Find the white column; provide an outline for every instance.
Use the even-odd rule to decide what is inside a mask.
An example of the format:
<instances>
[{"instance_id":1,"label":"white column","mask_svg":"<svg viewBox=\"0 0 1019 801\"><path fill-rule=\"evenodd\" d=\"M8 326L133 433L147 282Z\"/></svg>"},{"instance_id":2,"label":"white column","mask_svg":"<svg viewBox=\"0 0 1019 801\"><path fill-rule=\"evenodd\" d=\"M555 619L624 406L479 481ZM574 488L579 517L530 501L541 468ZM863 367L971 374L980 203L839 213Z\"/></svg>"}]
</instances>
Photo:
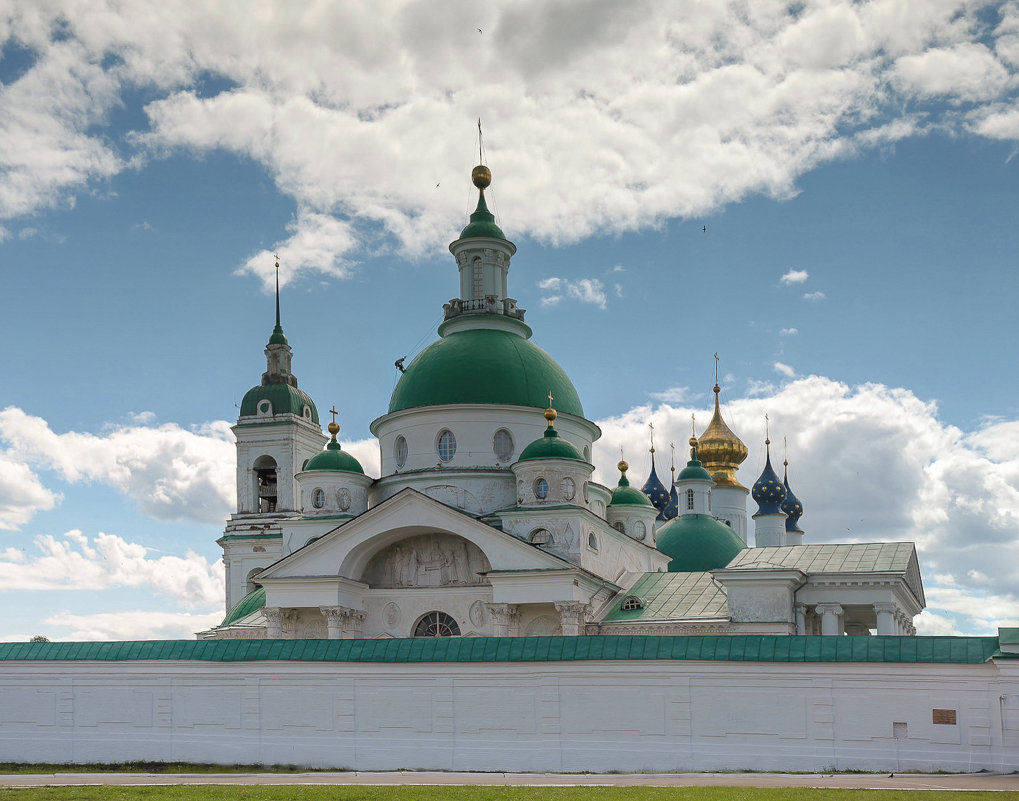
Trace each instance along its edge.
<instances>
[{"instance_id":1,"label":"white column","mask_svg":"<svg viewBox=\"0 0 1019 801\"><path fill-rule=\"evenodd\" d=\"M299 614L297 609L283 609L283 628L282 639L298 639L297 623Z\"/></svg>"},{"instance_id":2,"label":"white column","mask_svg":"<svg viewBox=\"0 0 1019 801\"><path fill-rule=\"evenodd\" d=\"M891 602L877 602L873 604L876 613L877 623L877 635L889 636L896 634L895 616L896 612L896 605Z\"/></svg>"},{"instance_id":3,"label":"white column","mask_svg":"<svg viewBox=\"0 0 1019 801\"><path fill-rule=\"evenodd\" d=\"M837 603L821 603L816 605L816 610L821 616L822 635L838 635L842 633L841 628L841 619L844 609Z\"/></svg>"},{"instance_id":4,"label":"white column","mask_svg":"<svg viewBox=\"0 0 1019 801\"><path fill-rule=\"evenodd\" d=\"M366 613L360 610L350 608L346 608L346 614L342 636L343 639L360 639L363 635L363 625L366 618Z\"/></svg>"},{"instance_id":5,"label":"white column","mask_svg":"<svg viewBox=\"0 0 1019 801\"><path fill-rule=\"evenodd\" d=\"M282 626L283 628L283 609L279 607L266 607L262 610L266 620L266 635L267 639L281 639L283 635Z\"/></svg>"},{"instance_id":6,"label":"white column","mask_svg":"<svg viewBox=\"0 0 1019 801\"><path fill-rule=\"evenodd\" d=\"M553 605L560 614L562 632L563 636L577 636L585 633L584 629L590 609L590 605L585 603L572 601L558 601Z\"/></svg>"},{"instance_id":7,"label":"white column","mask_svg":"<svg viewBox=\"0 0 1019 801\"><path fill-rule=\"evenodd\" d=\"M794 606L795 616L796 634L801 636L807 634L806 625L806 605L802 603L796 603Z\"/></svg>"},{"instance_id":8,"label":"white column","mask_svg":"<svg viewBox=\"0 0 1019 801\"><path fill-rule=\"evenodd\" d=\"M327 625L327 639L342 639L344 625L344 621L346 617L347 608L339 606L321 606L319 608L321 613L325 616Z\"/></svg>"},{"instance_id":9,"label":"white column","mask_svg":"<svg viewBox=\"0 0 1019 801\"><path fill-rule=\"evenodd\" d=\"M489 603L488 608L491 617L493 630L491 636L500 637L510 636L510 628L519 607L515 604L495 603Z\"/></svg>"}]
</instances>

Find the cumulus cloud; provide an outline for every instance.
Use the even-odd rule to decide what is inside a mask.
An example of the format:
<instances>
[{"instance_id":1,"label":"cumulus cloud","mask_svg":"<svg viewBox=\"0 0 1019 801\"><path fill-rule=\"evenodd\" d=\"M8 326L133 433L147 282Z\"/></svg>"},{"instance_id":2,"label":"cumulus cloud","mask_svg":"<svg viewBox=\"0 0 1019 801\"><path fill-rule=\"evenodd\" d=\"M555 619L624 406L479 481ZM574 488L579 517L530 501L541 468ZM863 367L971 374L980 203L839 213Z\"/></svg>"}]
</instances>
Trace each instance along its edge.
<instances>
[{"instance_id":1,"label":"cumulus cloud","mask_svg":"<svg viewBox=\"0 0 1019 801\"><path fill-rule=\"evenodd\" d=\"M809 278L808 271L804 270L790 270L780 277L781 284L788 285L803 283Z\"/></svg>"},{"instance_id":2,"label":"cumulus cloud","mask_svg":"<svg viewBox=\"0 0 1019 801\"><path fill-rule=\"evenodd\" d=\"M824 377L812 376L792 380L779 388L758 385L759 394L731 401L723 411L726 420L751 450L738 475L747 486L760 474L764 460L764 415L769 414L773 457L783 454L778 443L788 439L789 482L804 505L803 525L807 542L915 541L931 612L922 620L928 631L938 630L938 615L956 629L970 633L993 633L997 626L1015 625L1019 604L1013 568L1019 560L1019 421L990 421L970 433L939 421L936 404L922 401L909 391L871 383L853 387ZM646 439L646 421L652 416L662 441L686 441L691 413L700 421L709 419L710 409L676 403L637 407L622 415L598 421L604 435L594 448L599 481L614 483L614 466L621 445L630 452ZM636 485L644 481L635 465L631 479Z\"/></svg>"},{"instance_id":3,"label":"cumulus cloud","mask_svg":"<svg viewBox=\"0 0 1019 801\"><path fill-rule=\"evenodd\" d=\"M825 300L827 296L824 292L818 291L807 293L803 294L803 299L814 302L818 301Z\"/></svg>"},{"instance_id":4,"label":"cumulus cloud","mask_svg":"<svg viewBox=\"0 0 1019 801\"><path fill-rule=\"evenodd\" d=\"M56 434L45 420L29 415L14 406L0 411L0 438L9 444L0 463L0 516L5 498L16 508L51 508L57 496L32 479L31 466L54 471L66 482L102 481L135 500L140 511L157 519L220 523L227 515L234 501L235 450L229 422L217 421L189 430L170 424L154 427L133 425L116 427L101 435L72 432ZM18 523L17 511L7 513L8 526ZM28 488L28 493L19 501L18 490Z\"/></svg>"},{"instance_id":5,"label":"cumulus cloud","mask_svg":"<svg viewBox=\"0 0 1019 801\"><path fill-rule=\"evenodd\" d=\"M1014 137L1015 67L1019 60L1015 4L997 7L998 26L987 29L989 3L962 0L909 4L888 0L858 4L821 0L795 9L779 4L754 8L673 2L593 3L579 16L573 7L529 1L474 10L485 37L463 38L462 9L398 1L369 13L357 5L329 4L296 13L289 2L263 2L257 15L243 14L236 6L168 0L157 7L94 3L85 14L73 0L14 5L0 29L0 46L14 39L34 57L27 69L0 89L0 220L72 203L76 196L122 171L175 152L227 151L260 164L297 208L286 238L278 242L285 280L302 273L349 276L359 251L385 237L407 256L442 246L464 218L465 144L449 131L471 129L480 112L490 121L487 144L495 179L489 194L513 213L500 222L509 232L560 244L701 215L751 195L790 196L800 175L824 162L934 128L992 137ZM112 110L147 97L144 122L126 133ZM240 270L266 280L273 266L268 250L238 259ZM598 291L577 284L577 292L597 299Z\"/></svg>"},{"instance_id":6,"label":"cumulus cloud","mask_svg":"<svg viewBox=\"0 0 1019 801\"><path fill-rule=\"evenodd\" d=\"M68 633L49 636L52 641L104 641L186 639L193 639L196 632L206 630L220 623L223 618L223 612L201 613L183 613L144 611L123 611L82 615L64 611L46 618L43 625L69 629ZM25 637L12 639L29 639Z\"/></svg>"},{"instance_id":7,"label":"cumulus cloud","mask_svg":"<svg viewBox=\"0 0 1019 801\"><path fill-rule=\"evenodd\" d=\"M794 368L789 365L777 361L772 364L774 371L788 378L792 378L796 376L796 372Z\"/></svg>"},{"instance_id":8,"label":"cumulus cloud","mask_svg":"<svg viewBox=\"0 0 1019 801\"><path fill-rule=\"evenodd\" d=\"M4 452L0 452L0 530L14 530L28 522L37 511L53 508L60 498L58 494L45 487L28 465Z\"/></svg>"},{"instance_id":9,"label":"cumulus cloud","mask_svg":"<svg viewBox=\"0 0 1019 801\"><path fill-rule=\"evenodd\" d=\"M560 293L565 292L565 296L583 303L592 304L603 310L607 307L607 297L604 290L604 285L600 280L584 278L576 281L557 277L549 277L538 282L539 289L546 293ZM542 305L546 306L558 304L563 296L562 294L544 294L541 300ZM616 287L617 297L621 297L621 288L617 283Z\"/></svg>"},{"instance_id":10,"label":"cumulus cloud","mask_svg":"<svg viewBox=\"0 0 1019 801\"><path fill-rule=\"evenodd\" d=\"M34 538L34 552L28 553L10 547L0 554L0 585L6 590L56 591L61 590L104 590L117 587L145 587L170 597L186 609L221 604L224 594L223 566L219 559L211 563L189 549L183 557L170 555L152 557L148 549L141 544L128 542L118 536L101 533L91 540L79 530L70 530L60 537L47 534Z\"/></svg>"}]
</instances>

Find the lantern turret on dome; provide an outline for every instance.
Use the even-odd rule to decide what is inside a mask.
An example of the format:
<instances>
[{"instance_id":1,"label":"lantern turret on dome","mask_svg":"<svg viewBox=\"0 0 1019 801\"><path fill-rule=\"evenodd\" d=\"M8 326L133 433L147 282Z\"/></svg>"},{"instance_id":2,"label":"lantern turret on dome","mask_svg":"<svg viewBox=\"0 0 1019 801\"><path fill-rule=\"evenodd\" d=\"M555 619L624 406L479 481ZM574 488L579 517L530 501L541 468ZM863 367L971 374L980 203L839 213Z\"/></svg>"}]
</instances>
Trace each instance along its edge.
<instances>
[{"instance_id":1,"label":"lantern turret on dome","mask_svg":"<svg viewBox=\"0 0 1019 801\"><path fill-rule=\"evenodd\" d=\"M758 505L758 511L753 516L755 523L755 543L757 547L780 546L786 544L785 531L786 514L781 508L786 496L785 487L770 464L770 437L766 437L766 463L764 469L752 488L752 497Z\"/></svg>"},{"instance_id":2,"label":"lantern turret on dome","mask_svg":"<svg viewBox=\"0 0 1019 801\"><path fill-rule=\"evenodd\" d=\"M336 411L334 407L330 412L334 417L327 427L331 438L324 449L306 462L302 471L297 474L296 479L300 487L302 514L306 517L353 517L367 510L368 504L368 491L373 480L364 474L362 466L354 456L344 451L337 440L340 427L335 420Z\"/></svg>"},{"instance_id":3,"label":"lantern turret on dome","mask_svg":"<svg viewBox=\"0 0 1019 801\"><path fill-rule=\"evenodd\" d=\"M653 533L658 511L645 493L631 486L626 476L629 465L624 459L616 465L620 472L620 476L617 486L613 489L610 502L606 510L606 518L608 523L621 532L633 538L651 543L654 539L648 535Z\"/></svg>"}]
</instances>

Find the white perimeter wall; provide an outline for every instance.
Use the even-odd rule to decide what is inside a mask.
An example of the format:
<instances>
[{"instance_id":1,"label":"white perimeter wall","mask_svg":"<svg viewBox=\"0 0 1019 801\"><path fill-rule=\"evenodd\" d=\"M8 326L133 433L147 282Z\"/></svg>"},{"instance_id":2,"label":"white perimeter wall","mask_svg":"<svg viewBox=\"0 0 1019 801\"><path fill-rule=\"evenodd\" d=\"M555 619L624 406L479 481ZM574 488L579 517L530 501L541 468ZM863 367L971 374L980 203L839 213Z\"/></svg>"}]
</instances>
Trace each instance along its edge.
<instances>
[{"instance_id":1,"label":"white perimeter wall","mask_svg":"<svg viewBox=\"0 0 1019 801\"><path fill-rule=\"evenodd\" d=\"M0 761L76 763L140 760L236 763L288 763L331 768L541 771L804 770L1013 770L1019 767L1019 660L977 665L744 663L675 661L390 664L283 662L7 662L0 664ZM933 708L956 710L956 725L932 724Z\"/></svg>"}]
</instances>

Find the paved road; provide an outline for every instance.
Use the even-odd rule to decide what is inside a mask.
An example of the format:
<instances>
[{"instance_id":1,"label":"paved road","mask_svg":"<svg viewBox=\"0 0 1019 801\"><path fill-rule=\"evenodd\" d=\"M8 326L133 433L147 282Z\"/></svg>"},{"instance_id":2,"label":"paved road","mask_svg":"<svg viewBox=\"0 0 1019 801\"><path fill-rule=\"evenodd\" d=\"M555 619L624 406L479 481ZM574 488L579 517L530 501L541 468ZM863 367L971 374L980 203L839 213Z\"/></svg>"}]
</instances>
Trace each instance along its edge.
<instances>
[{"instance_id":1,"label":"paved road","mask_svg":"<svg viewBox=\"0 0 1019 801\"><path fill-rule=\"evenodd\" d=\"M266 773L196 774L92 773L68 773L25 775L0 775L0 787L108 785L130 786L207 784L228 785L458 785L615 786L726 786L933 790L1011 791L1019 794L1019 773L1006 774L874 774L732 774L692 773L670 774L546 774L423 772L315 772L278 774Z\"/></svg>"}]
</instances>

